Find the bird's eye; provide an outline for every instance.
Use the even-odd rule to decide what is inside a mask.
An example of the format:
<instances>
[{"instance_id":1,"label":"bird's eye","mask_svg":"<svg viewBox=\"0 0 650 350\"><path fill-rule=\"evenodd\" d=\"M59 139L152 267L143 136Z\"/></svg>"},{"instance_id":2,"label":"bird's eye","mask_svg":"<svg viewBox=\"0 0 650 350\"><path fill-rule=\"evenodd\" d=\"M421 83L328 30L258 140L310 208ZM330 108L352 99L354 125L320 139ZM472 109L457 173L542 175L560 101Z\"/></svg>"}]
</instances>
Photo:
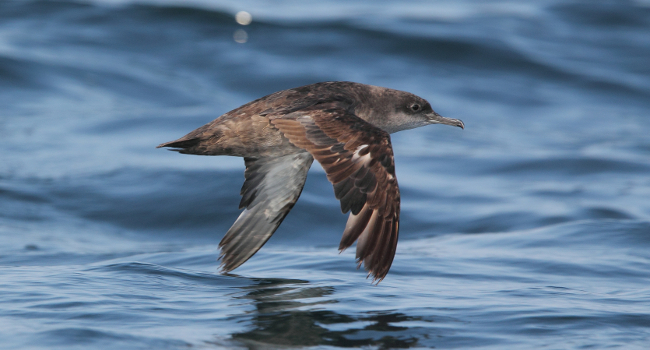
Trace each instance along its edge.
<instances>
[{"instance_id":1,"label":"bird's eye","mask_svg":"<svg viewBox=\"0 0 650 350\"><path fill-rule=\"evenodd\" d=\"M420 105L416 103L416 104L411 105L410 108L412 111L416 111L420 110L421 106Z\"/></svg>"}]
</instances>

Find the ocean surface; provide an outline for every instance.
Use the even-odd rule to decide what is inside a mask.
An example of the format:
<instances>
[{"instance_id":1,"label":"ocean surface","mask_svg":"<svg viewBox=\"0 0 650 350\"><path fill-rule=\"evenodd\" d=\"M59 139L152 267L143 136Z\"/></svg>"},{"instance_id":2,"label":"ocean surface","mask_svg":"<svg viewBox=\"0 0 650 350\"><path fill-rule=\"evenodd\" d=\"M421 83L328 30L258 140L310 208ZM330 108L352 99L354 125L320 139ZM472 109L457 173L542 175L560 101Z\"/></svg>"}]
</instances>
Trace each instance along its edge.
<instances>
[{"instance_id":1,"label":"ocean surface","mask_svg":"<svg viewBox=\"0 0 650 350\"><path fill-rule=\"evenodd\" d=\"M172 0L20 1L0 0L0 349L265 349L269 348L604 349L648 349L650 345L650 1L641 1L360 1L192 1ZM241 158L189 156L154 148L160 143L173 140L244 103L279 90L327 80L347 80L411 91L429 100L438 114L464 120L466 129L435 125L392 135L402 199L400 240L392 270L377 287L356 267L353 248L339 255L337 248L346 220L321 167L315 162L301 198L275 235L253 258L227 276L218 273L218 243L237 216L244 166ZM238 10L252 14L251 24L234 20Z\"/></svg>"}]
</instances>

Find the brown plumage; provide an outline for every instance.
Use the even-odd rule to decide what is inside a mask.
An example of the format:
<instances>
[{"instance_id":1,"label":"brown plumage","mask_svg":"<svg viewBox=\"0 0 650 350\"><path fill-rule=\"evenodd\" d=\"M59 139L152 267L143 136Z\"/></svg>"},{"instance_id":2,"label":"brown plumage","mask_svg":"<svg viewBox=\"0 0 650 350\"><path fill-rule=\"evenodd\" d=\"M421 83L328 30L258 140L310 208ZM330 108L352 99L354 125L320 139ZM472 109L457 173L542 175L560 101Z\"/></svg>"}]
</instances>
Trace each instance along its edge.
<instances>
[{"instance_id":1,"label":"brown plumage","mask_svg":"<svg viewBox=\"0 0 650 350\"><path fill-rule=\"evenodd\" d=\"M241 191L240 209L245 209L220 243L222 268L226 272L238 267L259 250L275 231L300 196L310 166L315 158L321 164L334 188L336 198L340 200L342 212L351 212L338 249L342 251L357 241L356 259L379 282L387 275L394 257L399 233L400 193L395 174L393 154L389 133L436 123L465 127L460 120L445 118L434 112L426 100L406 92L349 82L325 82L282 91L258 99L229 112L178 140L162 144L157 147L170 147L181 153L208 155L230 155L244 157L246 166L245 181Z\"/></svg>"}]
</instances>

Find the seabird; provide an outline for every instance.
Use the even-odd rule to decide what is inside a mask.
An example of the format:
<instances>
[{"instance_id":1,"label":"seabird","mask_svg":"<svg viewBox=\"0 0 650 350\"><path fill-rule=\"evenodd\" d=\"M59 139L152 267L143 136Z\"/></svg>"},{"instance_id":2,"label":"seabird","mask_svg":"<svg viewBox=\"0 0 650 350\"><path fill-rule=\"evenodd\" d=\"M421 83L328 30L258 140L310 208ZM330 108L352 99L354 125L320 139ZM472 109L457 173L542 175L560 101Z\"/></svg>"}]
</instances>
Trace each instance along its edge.
<instances>
[{"instance_id":1,"label":"seabird","mask_svg":"<svg viewBox=\"0 0 650 350\"><path fill-rule=\"evenodd\" d=\"M228 272L240 266L259 250L276 230L300 196L310 167L314 159L321 164L334 188L334 193L340 204L343 213L350 213L339 247L341 252L357 241L356 256L358 267L362 264L377 283L385 277L389 270L395 254L399 231L400 193L395 175L393 151L389 134L431 124L444 124L465 128L461 120L441 117L426 100L408 92L351 82L323 82L277 92L250 102L225 114L179 139L159 145L184 154L209 155L225 155L243 157L246 167L239 208L244 210L219 244L222 272Z\"/></svg>"}]
</instances>

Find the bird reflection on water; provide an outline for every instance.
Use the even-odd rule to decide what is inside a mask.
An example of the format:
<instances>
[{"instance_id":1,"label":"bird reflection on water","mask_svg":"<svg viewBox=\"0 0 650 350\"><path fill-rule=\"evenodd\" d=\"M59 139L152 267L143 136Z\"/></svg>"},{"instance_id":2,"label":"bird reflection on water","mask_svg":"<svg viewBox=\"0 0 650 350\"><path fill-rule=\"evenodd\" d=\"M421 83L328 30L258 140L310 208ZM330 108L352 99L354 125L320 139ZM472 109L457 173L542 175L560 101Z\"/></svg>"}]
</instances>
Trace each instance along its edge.
<instances>
[{"instance_id":1,"label":"bird reflection on water","mask_svg":"<svg viewBox=\"0 0 650 350\"><path fill-rule=\"evenodd\" d=\"M272 346L317 346L321 345L345 347L376 346L383 348L406 348L418 346L418 336L408 327L399 326L399 322L414 321L426 321L422 318L410 316L397 312L369 312L362 314L344 314L318 307L319 305L337 303L332 297L336 289L331 286L315 286L307 281L292 279L254 279L254 285L239 287L246 293L233 299L252 300L256 309L243 317L250 318L252 328L247 331L232 334L232 339L247 347Z\"/></svg>"}]
</instances>

